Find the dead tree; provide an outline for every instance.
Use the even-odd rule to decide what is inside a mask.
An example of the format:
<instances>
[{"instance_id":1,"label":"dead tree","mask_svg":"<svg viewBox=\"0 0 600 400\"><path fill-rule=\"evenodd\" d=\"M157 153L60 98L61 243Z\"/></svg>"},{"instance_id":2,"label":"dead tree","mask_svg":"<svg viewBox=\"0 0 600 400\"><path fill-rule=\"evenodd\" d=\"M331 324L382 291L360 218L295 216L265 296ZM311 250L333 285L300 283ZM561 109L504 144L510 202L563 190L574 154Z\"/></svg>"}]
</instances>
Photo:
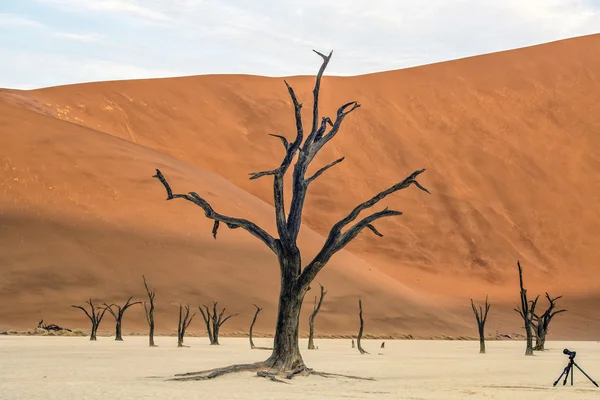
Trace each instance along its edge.
<instances>
[{"instance_id":1,"label":"dead tree","mask_svg":"<svg viewBox=\"0 0 600 400\"><path fill-rule=\"evenodd\" d=\"M355 343L354 339L352 339L351 346L353 348L355 348Z\"/></svg>"},{"instance_id":2,"label":"dead tree","mask_svg":"<svg viewBox=\"0 0 600 400\"><path fill-rule=\"evenodd\" d=\"M179 306L179 315L178 330L177 334L178 338L178 347L189 347L183 345L185 333L191 322L193 318L196 314L194 313L190 318L190 309L188 305L184 306L185 310L185 314L183 314L183 308L181 304Z\"/></svg>"},{"instance_id":3,"label":"dead tree","mask_svg":"<svg viewBox=\"0 0 600 400\"><path fill-rule=\"evenodd\" d=\"M488 304L488 298L486 295L486 299L484 304L485 312L481 306L479 306L479 311L476 307L472 299L471 300L471 305L477 321L479 335L480 341L480 354L485 354L486 353L484 329L490 307L490 304Z\"/></svg>"},{"instance_id":4,"label":"dead tree","mask_svg":"<svg viewBox=\"0 0 600 400\"><path fill-rule=\"evenodd\" d=\"M563 296L558 296L552 299L547 292L545 294L548 301L549 305L545 312L540 316L539 316L534 313L533 316L532 326L534 334L536 338L536 343L533 349L535 351L541 351L545 350L545 343L547 332L548 334L549 325L553 317L557 314L568 311L564 309L554 311L556 305L556 301Z\"/></svg>"},{"instance_id":5,"label":"dead tree","mask_svg":"<svg viewBox=\"0 0 600 400\"><path fill-rule=\"evenodd\" d=\"M256 346L254 345L253 338L253 328L256 321L258 315L262 309L255 304L253 305L256 307L256 311L253 318L252 322L250 326L249 333L249 337L250 345L251 349L255 349Z\"/></svg>"},{"instance_id":6,"label":"dead tree","mask_svg":"<svg viewBox=\"0 0 600 400\"><path fill-rule=\"evenodd\" d=\"M527 290L523 286L522 268L519 261L517 263L519 273L521 305L514 310L523 318L526 335L526 350L525 355L533 355L533 341L532 326L533 316L535 313L535 308L539 297L538 295L534 301L528 301L527 296Z\"/></svg>"},{"instance_id":7,"label":"dead tree","mask_svg":"<svg viewBox=\"0 0 600 400\"><path fill-rule=\"evenodd\" d=\"M200 311L206 324L208 337L211 345L219 345L219 335L220 327L229 319L239 314L232 314L224 318L223 318L226 310L225 306L220 313L217 313L217 306L218 302L214 301L213 304L213 308L212 313L207 305L203 305L204 309L199 306Z\"/></svg>"},{"instance_id":8,"label":"dead tree","mask_svg":"<svg viewBox=\"0 0 600 400\"><path fill-rule=\"evenodd\" d=\"M44 324L42 319L38 324L38 328L48 331L52 331L57 332L63 331L72 332L72 330L70 329L61 327L55 324Z\"/></svg>"},{"instance_id":9,"label":"dead tree","mask_svg":"<svg viewBox=\"0 0 600 400\"><path fill-rule=\"evenodd\" d=\"M111 314L115 319L116 324L115 333L115 341L123 341L122 334L122 321L124 313L131 306L142 303L139 301L131 303L133 296L131 296L122 307L114 304L108 305L105 302L104 304L106 308ZM116 311L113 310L112 307L116 307Z\"/></svg>"},{"instance_id":10,"label":"dead tree","mask_svg":"<svg viewBox=\"0 0 600 400\"><path fill-rule=\"evenodd\" d=\"M385 349L385 342L382 342L381 346L379 347L383 349L384 347Z\"/></svg>"},{"instance_id":11,"label":"dead tree","mask_svg":"<svg viewBox=\"0 0 600 400\"><path fill-rule=\"evenodd\" d=\"M425 192L430 193L416 179L425 169L417 170L404 179L373 196L353 209L349 214L333 225L320 251L306 263L302 263L303 258L297 243L307 191L311 184L328 170L343 161L342 157L317 170L314 174L307 176L309 167L322 148L334 139L346 117L361 106L354 100L339 107L333 120L319 115L319 96L322 76L333 54L326 55L315 51L323 60L317 75L313 91L312 124L306 137L301 112L302 106L291 86L285 81L293 106L296 129L295 137L291 140L281 135L271 135L282 142L284 153L281 163L274 169L250 174L250 179L258 179L262 177L273 177L273 200L277 235L273 236L255 223L246 219L233 217L217 212L198 192L174 193L162 172L157 169L154 176L162 183L167 195L167 200L182 199L193 203L202 209L206 217L214 222L212 234L216 239L219 227L223 224L228 228L245 230L258 239L273 252L278 262L281 281L273 352L266 361L244 366L233 366L213 371L208 374L196 374L182 379L200 379L213 378L229 372L266 368L273 372L286 373L291 377L300 373L316 373L306 367L299 350L298 338L300 313L304 297L311 283L334 255L354 239L365 229L380 237L384 236L372 224L381 219L402 215L402 212L386 208L372 213L371 209L389 195L414 185ZM289 171L292 175L291 202L287 213L284 198L284 178ZM370 212L365 217L358 217L364 211ZM289 170L294 161L293 172Z\"/></svg>"},{"instance_id":12,"label":"dead tree","mask_svg":"<svg viewBox=\"0 0 600 400\"><path fill-rule=\"evenodd\" d=\"M361 343L361 339L363 334L364 324L362 309L362 302L360 298L359 300L359 311L360 327L356 343L357 343L357 347L360 353L363 354L370 354L362 348Z\"/></svg>"},{"instance_id":13,"label":"dead tree","mask_svg":"<svg viewBox=\"0 0 600 400\"><path fill-rule=\"evenodd\" d=\"M148 286L144 275L143 278L144 284L149 300L149 308L146 302L143 303L144 306L146 319L149 326L149 347L156 347L154 340L154 330L155 326L154 319L154 304L155 290L150 290Z\"/></svg>"},{"instance_id":14,"label":"dead tree","mask_svg":"<svg viewBox=\"0 0 600 400\"><path fill-rule=\"evenodd\" d=\"M79 309L83 311L90 320L92 326L90 336L90 341L97 341L97 330L103 318L107 308L102 308L96 309L92 302L91 297L86 303L90 305L90 311L86 310L83 306L73 305L71 307Z\"/></svg>"},{"instance_id":15,"label":"dead tree","mask_svg":"<svg viewBox=\"0 0 600 400\"><path fill-rule=\"evenodd\" d=\"M319 284L321 289L320 294L320 298L317 304L317 298L315 295L313 311L309 317L309 330L308 349L315 349L313 340L314 332L314 322L315 318L319 311L322 305L323 299L327 292L321 284Z\"/></svg>"}]
</instances>

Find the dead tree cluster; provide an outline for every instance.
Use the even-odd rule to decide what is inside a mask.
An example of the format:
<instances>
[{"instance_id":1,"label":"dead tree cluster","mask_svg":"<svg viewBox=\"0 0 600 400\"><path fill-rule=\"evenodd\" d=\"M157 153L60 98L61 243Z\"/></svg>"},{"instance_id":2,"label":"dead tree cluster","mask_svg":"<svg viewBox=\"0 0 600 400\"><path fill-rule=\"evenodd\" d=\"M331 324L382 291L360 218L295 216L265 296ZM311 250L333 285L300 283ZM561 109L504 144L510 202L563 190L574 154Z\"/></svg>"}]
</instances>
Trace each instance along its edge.
<instances>
[{"instance_id":1,"label":"dead tree cluster","mask_svg":"<svg viewBox=\"0 0 600 400\"><path fill-rule=\"evenodd\" d=\"M306 175L311 163L324 147L336 137L345 118L360 107L358 101L351 101L339 107L333 119L319 115L319 99L322 77L331 59L332 53L325 55L315 51L323 60L315 81L311 114L311 125L306 134L302 113L302 107L292 87L285 81L292 105L296 129L295 137L291 140L279 134L273 134L283 145L282 161L274 169L251 173L250 180L266 177L273 178L273 198L277 236L273 235L249 220L230 216L217 212L202 195L196 192L174 193L162 172L157 169L154 177L160 181L166 192L167 200L182 199L192 203L201 208L207 218L214 221L212 235L216 240L219 227L223 225L230 229L243 229L263 243L274 255L279 263L280 289L273 352L267 360L249 365L237 365L221 369L189 375L181 379L209 379L226 373L244 370L269 369L268 375L282 374L290 378L298 374L310 374L316 372L306 367L299 350L298 333L300 313L304 297L313 281L333 256L365 230L369 231L379 237L383 236L373 224L381 219L403 215L402 212L385 208L375 212L369 211L388 196L413 185L425 192L430 193L416 180L425 170L416 170L404 179L382 191L355 207L350 213L333 225L320 251L304 264L297 241L301 227L305 202L309 187L327 171L343 161L344 157L335 160L317 170L311 175ZM284 177L291 171L291 198L288 211L284 199ZM358 217L363 211L369 213L363 217Z\"/></svg>"},{"instance_id":2,"label":"dead tree cluster","mask_svg":"<svg viewBox=\"0 0 600 400\"><path fill-rule=\"evenodd\" d=\"M521 305L514 310L523 318L526 335L526 350L525 355L533 355L533 350L544 350L545 340L549 329L549 325L554 316L560 313L567 311L566 309L556 310L556 301L563 296L552 298L546 292L546 297L549 303L548 307L544 313L540 315L536 314L536 307L539 299L539 295L533 300L527 300L527 291L523 286L523 277L522 268L519 261L517 261L521 292ZM535 348L533 345L533 336L537 337Z\"/></svg>"},{"instance_id":3,"label":"dead tree cluster","mask_svg":"<svg viewBox=\"0 0 600 400\"><path fill-rule=\"evenodd\" d=\"M212 312L209 307L205 305L198 307L202 315L206 325L207 332L211 345L219 345L219 334L221 326L228 320L233 317L239 314L231 314L225 317L226 307L225 307L218 313L217 308L218 301L213 301Z\"/></svg>"}]
</instances>

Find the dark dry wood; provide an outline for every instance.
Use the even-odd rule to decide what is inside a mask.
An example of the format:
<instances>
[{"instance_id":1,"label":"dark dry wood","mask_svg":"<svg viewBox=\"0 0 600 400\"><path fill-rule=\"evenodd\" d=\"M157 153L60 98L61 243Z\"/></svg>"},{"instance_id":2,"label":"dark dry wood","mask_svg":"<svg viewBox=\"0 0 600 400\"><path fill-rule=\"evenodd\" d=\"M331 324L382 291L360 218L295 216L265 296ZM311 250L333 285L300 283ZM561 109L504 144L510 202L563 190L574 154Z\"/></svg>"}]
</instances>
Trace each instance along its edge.
<instances>
[{"instance_id":1,"label":"dark dry wood","mask_svg":"<svg viewBox=\"0 0 600 400\"><path fill-rule=\"evenodd\" d=\"M179 306L179 312L178 329L177 333L178 341L178 347L190 347L188 346L184 346L184 337L187 329L191 323L192 319L196 314L194 313L190 318L190 309L188 304L184 306L185 310L185 314L183 314L183 308L181 304Z\"/></svg>"},{"instance_id":2,"label":"dark dry wood","mask_svg":"<svg viewBox=\"0 0 600 400\"><path fill-rule=\"evenodd\" d=\"M379 347L383 349L384 347L385 349L385 342L382 342L381 346Z\"/></svg>"},{"instance_id":3,"label":"dark dry wood","mask_svg":"<svg viewBox=\"0 0 600 400\"><path fill-rule=\"evenodd\" d=\"M270 368L290 372L305 367L298 346L298 332L300 313L304 297L314 279L335 253L339 251L366 228L378 236L383 236L372 224L380 219L402 215L402 212L386 209L371 213L359 219L360 213L376 205L388 195L407 188L412 185L429 193L416 179L424 170L417 170L401 181L382 191L358 206L347 216L333 226L321 250L313 259L304 264L297 243L307 191L311 183L344 159L338 159L317 170L312 176L306 177L309 166L321 149L337 135L345 118L361 106L356 100L349 102L338 108L334 119L319 116L319 98L322 78L333 53L326 55L315 51L323 60L317 75L313 93L312 122L310 133L305 137L301 112L302 107L292 87L285 82L293 106L296 129L295 138L291 141L280 135L271 135L282 141L285 151L282 161L275 169L250 173L250 179L258 179L262 177L273 177L273 200L278 238L272 236L256 224L245 219L231 217L216 212L208 202L197 193L174 194L164 175L157 168L155 176L166 189L167 199L181 198L191 202L202 208L207 218L214 221L212 236L216 237L221 222L231 229L242 228L263 242L277 257L279 263L281 283L278 306L273 352L265 364ZM286 214L284 197L284 178L293 163L290 209Z\"/></svg>"},{"instance_id":4,"label":"dark dry wood","mask_svg":"<svg viewBox=\"0 0 600 400\"><path fill-rule=\"evenodd\" d=\"M79 309L83 311L90 320L92 326L90 336L90 341L97 341L97 330L102 320L107 309L106 307L97 309L94 307L91 297L86 303L90 305L90 312L87 311L83 306L73 305L71 307Z\"/></svg>"},{"instance_id":5,"label":"dark dry wood","mask_svg":"<svg viewBox=\"0 0 600 400\"><path fill-rule=\"evenodd\" d=\"M521 305L514 310L523 318L526 335L526 350L525 355L533 355L533 345L532 322L535 309L539 297L538 295L534 301L528 301L527 296L527 290L524 288L523 283L522 268L519 261L517 263L519 273L520 289Z\"/></svg>"},{"instance_id":6,"label":"dark dry wood","mask_svg":"<svg viewBox=\"0 0 600 400\"><path fill-rule=\"evenodd\" d=\"M146 302L143 303L145 312L146 319L149 326L149 347L156 347L154 340L154 331L155 327L154 316L154 306L155 290L150 290L147 284L145 276L143 274L143 280L144 284L149 300L149 308Z\"/></svg>"},{"instance_id":7,"label":"dark dry wood","mask_svg":"<svg viewBox=\"0 0 600 400\"><path fill-rule=\"evenodd\" d=\"M309 317L309 330L308 349L315 349L313 338L314 336L314 322L315 318L319 311L322 305L323 299L327 292L319 282L320 290L320 298L317 304L317 298L315 295L314 306L313 311Z\"/></svg>"},{"instance_id":8,"label":"dark dry wood","mask_svg":"<svg viewBox=\"0 0 600 400\"><path fill-rule=\"evenodd\" d=\"M484 329L490 307L490 304L488 304L488 299L487 295L484 303L485 311L483 309L480 305L478 310L471 298L471 305L477 321L479 335L480 341L480 353L484 354L486 353Z\"/></svg>"},{"instance_id":9,"label":"dark dry wood","mask_svg":"<svg viewBox=\"0 0 600 400\"><path fill-rule=\"evenodd\" d=\"M219 335L220 327L229 319L240 314L232 314L224 318L226 307L223 308L219 314L217 311L217 301L213 301L213 308L212 313L207 305L199 306L199 309L205 322L207 328L207 332L209 339L211 345L219 345Z\"/></svg>"},{"instance_id":10,"label":"dark dry wood","mask_svg":"<svg viewBox=\"0 0 600 400\"><path fill-rule=\"evenodd\" d=\"M249 333L249 337L250 345L251 349L255 349L256 346L254 345L253 338L253 328L256 321L258 315L262 309L263 308L261 308L255 304L253 305L256 307L256 311L253 318L252 322L250 326Z\"/></svg>"},{"instance_id":11,"label":"dark dry wood","mask_svg":"<svg viewBox=\"0 0 600 400\"><path fill-rule=\"evenodd\" d=\"M116 323L115 332L115 341L123 341L122 334L122 322L123 316L126 310L130 307L137 304L142 304L142 302L138 301L131 303L133 296L131 296L122 307L115 304L108 305L104 303L105 308L114 318ZM116 312L111 308L116 307Z\"/></svg>"},{"instance_id":12,"label":"dark dry wood","mask_svg":"<svg viewBox=\"0 0 600 400\"><path fill-rule=\"evenodd\" d=\"M532 324L533 332L536 339L536 343L533 349L535 351L541 351L545 350L545 341L549 329L549 325L554 316L568 310L564 309L554 311L557 300L563 297L563 295L553 298L546 292L545 294L548 301L549 305L545 312L540 317L533 312Z\"/></svg>"},{"instance_id":13,"label":"dark dry wood","mask_svg":"<svg viewBox=\"0 0 600 400\"><path fill-rule=\"evenodd\" d=\"M362 305L362 301L363 300L359 299L359 310L360 328L358 334L356 344L357 342L357 347L360 353L363 354L370 354L362 348L361 343L361 339L363 334L364 326L363 314Z\"/></svg>"},{"instance_id":14,"label":"dark dry wood","mask_svg":"<svg viewBox=\"0 0 600 400\"><path fill-rule=\"evenodd\" d=\"M47 331L52 331L56 332L63 331L72 332L72 330L67 328L61 327L55 324L44 324L42 319L38 324L38 328L43 329Z\"/></svg>"}]
</instances>

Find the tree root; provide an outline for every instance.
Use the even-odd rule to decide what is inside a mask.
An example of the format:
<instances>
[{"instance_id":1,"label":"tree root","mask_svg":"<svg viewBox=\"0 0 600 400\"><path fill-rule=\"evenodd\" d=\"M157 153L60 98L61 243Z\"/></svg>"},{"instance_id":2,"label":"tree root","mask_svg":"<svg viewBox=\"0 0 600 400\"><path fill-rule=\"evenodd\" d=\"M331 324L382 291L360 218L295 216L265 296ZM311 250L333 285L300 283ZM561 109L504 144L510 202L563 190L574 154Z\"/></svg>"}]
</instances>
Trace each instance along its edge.
<instances>
[{"instance_id":1,"label":"tree root","mask_svg":"<svg viewBox=\"0 0 600 400\"><path fill-rule=\"evenodd\" d=\"M274 382L281 383L288 383L279 378L293 379L296 376L307 376L314 375L326 378L343 378L360 380L375 381L375 379L370 377L366 378L357 376L332 373L320 372L304 366L302 366L291 371L269 368L265 361L249 364L240 364L232 365L227 367L201 371L178 374L167 380L172 381L196 381L213 379L226 374L241 372L245 371L252 372L256 372L257 376L269 379Z\"/></svg>"}]
</instances>

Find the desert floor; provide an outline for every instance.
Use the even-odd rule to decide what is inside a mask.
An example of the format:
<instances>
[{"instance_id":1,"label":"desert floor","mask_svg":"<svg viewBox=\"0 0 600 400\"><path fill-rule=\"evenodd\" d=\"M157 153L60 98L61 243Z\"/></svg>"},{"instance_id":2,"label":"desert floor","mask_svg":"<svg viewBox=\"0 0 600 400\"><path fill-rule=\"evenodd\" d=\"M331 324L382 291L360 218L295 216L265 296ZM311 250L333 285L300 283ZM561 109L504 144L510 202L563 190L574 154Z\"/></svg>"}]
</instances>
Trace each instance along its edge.
<instances>
[{"instance_id":1,"label":"desert floor","mask_svg":"<svg viewBox=\"0 0 600 400\"><path fill-rule=\"evenodd\" d=\"M551 386L569 360L561 351L565 347L578 351L576 362L595 380L600 381L600 344L596 342L550 342L548 351L533 357L524 357L524 342L505 341L488 343L488 355L478 355L478 343L462 341L386 341L386 349L380 349L380 341L364 340L364 346L371 354L362 356L350 346L350 340L316 340L320 350L303 352L305 362L316 370L376 378L376 381L362 381L343 378L299 377L284 385L272 382L248 373L233 374L209 381L183 382L165 381L172 374L260 360L268 357L268 350L249 350L247 338L221 338L221 346L209 346L206 338L191 337L185 341L191 348L175 348L175 337L157 337L158 348L148 348L146 337L127 337L120 343L103 336L95 343L80 337L9 337L0 337L0 399L105 399L109 398L132 399L301 399L383 399L597 399L600 393L578 370L575 375L575 386ZM256 339L256 345L269 345L270 339ZM306 348L306 340L301 340L301 347Z\"/></svg>"}]
</instances>

